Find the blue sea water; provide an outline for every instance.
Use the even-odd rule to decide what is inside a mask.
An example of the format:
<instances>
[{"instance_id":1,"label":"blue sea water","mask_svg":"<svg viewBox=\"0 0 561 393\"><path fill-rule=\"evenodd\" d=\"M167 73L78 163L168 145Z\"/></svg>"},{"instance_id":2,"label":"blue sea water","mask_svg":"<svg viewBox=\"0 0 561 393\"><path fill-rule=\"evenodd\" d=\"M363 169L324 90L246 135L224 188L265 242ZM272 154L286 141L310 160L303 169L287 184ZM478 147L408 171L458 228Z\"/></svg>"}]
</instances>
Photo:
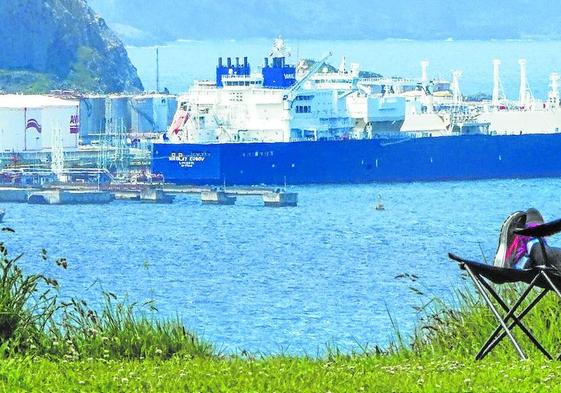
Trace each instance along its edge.
<instances>
[{"instance_id":1,"label":"blue sea water","mask_svg":"<svg viewBox=\"0 0 561 393\"><path fill-rule=\"evenodd\" d=\"M300 194L297 208L265 208L258 197L240 198L236 206L202 206L197 196L180 196L173 205L156 205L119 202L104 206L47 206L16 204L2 205L7 211L5 225L15 229L15 234L0 233L0 240L7 243L12 253L24 252L23 262L25 270L47 272L60 280L63 295L84 297L95 304L100 298L101 289L109 290L132 301L154 300L159 310L157 317L179 317L188 327L226 352L290 353L315 355L324 352L328 344L349 352L376 344L385 345L395 335L390 316L405 336L411 333L417 317L413 307L427 300L410 290L412 285L426 294L452 300L455 289L466 285L456 265L446 259L449 250L473 259L492 258L502 221L512 211L533 206L539 208L547 219L561 218L560 179L310 186L292 188ZM44 247L52 258L63 256L70 262L66 272L41 260L39 254ZM416 274L420 279L414 283L395 277L403 273ZM374 208L379 193L387 209L378 212Z\"/></svg>"},{"instance_id":2,"label":"blue sea water","mask_svg":"<svg viewBox=\"0 0 561 393\"><path fill-rule=\"evenodd\" d=\"M465 94L486 93L490 95L492 91L492 59L501 59L501 79L507 98L517 99L519 86L519 58L527 58L528 76L530 87L535 97L545 100L549 87L549 73L561 71L561 41L542 40L441 41L385 40L342 40L338 41L316 40L286 40L291 52L289 62L296 63L297 59L304 58L318 59L330 51L334 55L328 60L337 67L342 57L346 57L347 65L353 62L360 63L361 69L377 72L386 76L420 77L420 60L430 61L429 78L439 77L451 80L451 70L462 70L463 74L460 80L461 91ZM161 86L166 86L173 92L185 92L194 79L213 79L218 57L239 57L248 56L254 70L263 64L263 60L270 52L273 39L247 39L249 40L197 41L182 40L159 47ZM129 56L138 70L145 87L149 90L156 90L156 60L155 47L128 47Z\"/></svg>"}]
</instances>

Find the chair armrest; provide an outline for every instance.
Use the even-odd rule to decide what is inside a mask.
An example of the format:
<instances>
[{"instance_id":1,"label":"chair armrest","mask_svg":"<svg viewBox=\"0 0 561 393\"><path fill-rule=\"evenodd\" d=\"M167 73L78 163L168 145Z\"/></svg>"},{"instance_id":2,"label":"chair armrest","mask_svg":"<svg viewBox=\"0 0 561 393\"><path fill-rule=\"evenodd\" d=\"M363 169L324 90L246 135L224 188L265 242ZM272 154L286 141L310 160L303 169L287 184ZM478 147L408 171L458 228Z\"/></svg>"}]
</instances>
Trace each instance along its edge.
<instances>
[{"instance_id":1,"label":"chair armrest","mask_svg":"<svg viewBox=\"0 0 561 393\"><path fill-rule=\"evenodd\" d=\"M448 255L449 259L453 260L457 262L464 262L464 259L452 253L448 253Z\"/></svg>"},{"instance_id":2,"label":"chair armrest","mask_svg":"<svg viewBox=\"0 0 561 393\"><path fill-rule=\"evenodd\" d=\"M529 228L513 230L515 234L534 237L541 237L550 236L557 233L561 232L561 218L553 221L537 226Z\"/></svg>"}]
</instances>

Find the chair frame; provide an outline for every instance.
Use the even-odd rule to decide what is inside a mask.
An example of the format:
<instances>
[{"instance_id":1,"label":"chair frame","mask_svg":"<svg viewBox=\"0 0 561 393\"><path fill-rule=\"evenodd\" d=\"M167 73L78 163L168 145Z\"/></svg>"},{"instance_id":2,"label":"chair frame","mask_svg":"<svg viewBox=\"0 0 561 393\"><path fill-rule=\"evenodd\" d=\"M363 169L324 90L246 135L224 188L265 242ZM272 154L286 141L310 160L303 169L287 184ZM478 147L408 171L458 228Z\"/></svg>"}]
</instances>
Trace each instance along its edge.
<instances>
[{"instance_id":1,"label":"chair frame","mask_svg":"<svg viewBox=\"0 0 561 393\"><path fill-rule=\"evenodd\" d=\"M544 237L561 231L561 219L534 227L515 230L514 234L536 237L539 242L544 258L545 265L522 271L523 277L508 279L508 272L514 269L501 269L493 267L494 272L503 270L506 274L507 280L504 273L501 279L493 281L493 275L487 265L467 260L450 253L449 258L457 262L461 269L465 270L494 316L499 323L476 355L475 360L482 360L506 337L508 337L522 361L528 358L512 333L513 328L518 327L527 336L532 344L547 358L551 360L555 358L541 345L530 330L522 323L522 319L541 301L548 292L552 292L561 299L561 275L548 259ZM492 284L524 282L528 285L518 299L510 306L502 299L492 285ZM517 312L521 305L528 297L534 288L541 288L541 292L517 315ZM501 314L492 300L493 298L505 313ZM561 353L554 359L561 360Z\"/></svg>"}]
</instances>

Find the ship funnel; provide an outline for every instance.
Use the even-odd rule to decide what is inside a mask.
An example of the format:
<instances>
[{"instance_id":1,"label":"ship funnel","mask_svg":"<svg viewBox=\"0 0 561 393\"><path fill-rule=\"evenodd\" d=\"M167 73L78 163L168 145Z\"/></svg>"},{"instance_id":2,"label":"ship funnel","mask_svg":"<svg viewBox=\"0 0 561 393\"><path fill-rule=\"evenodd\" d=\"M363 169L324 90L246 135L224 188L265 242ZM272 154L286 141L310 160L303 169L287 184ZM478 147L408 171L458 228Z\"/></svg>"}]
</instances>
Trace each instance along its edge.
<instances>
[{"instance_id":1,"label":"ship funnel","mask_svg":"<svg viewBox=\"0 0 561 393\"><path fill-rule=\"evenodd\" d=\"M222 62L222 57L219 57L218 60L218 66L221 67L222 67L223 63Z\"/></svg>"},{"instance_id":2,"label":"ship funnel","mask_svg":"<svg viewBox=\"0 0 561 393\"><path fill-rule=\"evenodd\" d=\"M421 68L421 82L424 84L422 85L426 85L428 81L427 71L429 63L427 60L424 60L420 62Z\"/></svg>"},{"instance_id":3,"label":"ship funnel","mask_svg":"<svg viewBox=\"0 0 561 393\"><path fill-rule=\"evenodd\" d=\"M227 59L227 67L230 68L232 64L231 59L229 56Z\"/></svg>"},{"instance_id":4,"label":"ship funnel","mask_svg":"<svg viewBox=\"0 0 561 393\"><path fill-rule=\"evenodd\" d=\"M236 59L236 67L239 67L240 65L239 61L239 57L234 58Z\"/></svg>"},{"instance_id":5,"label":"ship funnel","mask_svg":"<svg viewBox=\"0 0 561 393\"><path fill-rule=\"evenodd\" d=\"M244 58L244 67L247 67L248 63L248 58L246 55Z\"/></svg>"},{"instance_id":6,"label":"ship funnel","mask_svg":"<svg viewBox=\"0 0 561 393\"><path fill-rule=\"evenodd\" d=\"M264 60L264 66L266 69L269 65L269 61L267 57L265 57Z\"/></svg>"}]
</instances>

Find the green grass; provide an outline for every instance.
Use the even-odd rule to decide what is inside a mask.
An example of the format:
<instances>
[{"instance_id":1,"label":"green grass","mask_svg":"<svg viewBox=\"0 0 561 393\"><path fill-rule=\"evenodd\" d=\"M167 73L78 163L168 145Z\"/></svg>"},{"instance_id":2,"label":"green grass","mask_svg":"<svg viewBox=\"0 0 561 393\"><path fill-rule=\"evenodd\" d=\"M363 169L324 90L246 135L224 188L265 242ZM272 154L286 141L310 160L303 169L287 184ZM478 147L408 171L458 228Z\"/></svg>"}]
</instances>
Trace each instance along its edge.
<instances>
[{"instance_id":1,"label":"green grass","mask_svg":"<svg viewBox=\"0 0 561 393\"><path fill-rule=\"evenodd\" d=\"M355 354L343 354L334 348L320 358L281 355L255 356L249 354L227 355L219 353L210 345L185 329L180 320L159 320L151 303L138 304L122 301L113 293L105 292L103 305L94 309L81 299L60 300L60 289L56 280L39 274L27 274L18 267L19 257L11 258L4 244L0 243L0 391L133 391L274 392L453 391L561 391L561 362L546 361L536 350L527 351L530 360L521 362L506 338L484 361L476 362L472 358L496 324L480 299L469 289L457 290L453 308L439 299L425 296L415 276L403 275L409 282L413 294L419 295L419 319L417 327L411 334L395 331L396 341L385 349L374 347ZM545 346L554 353L561 348L560 301L550 294L525 320ZM515 299L522 288L502 289L502 295L508 299ZM67 268L67 260L59 259L53 262L62 269ZM52 262L45 250L41 256L45 263ZM516 333L527 349L527 339Z\"/></svg>"},{"instance_id":2,"label":"green grass","mask_svg":"<svg viewBox=\"0 0 561 393\"><path fill-rule=\"evenodd\" d=\"M272 357L256 360L236 358L192 359L187 360L176 358L165 361L146 360L142 361L115 361L87 360L76 362L55 362L42 359L28 359L20 358L0 361L0 385L4 391L29 391L34 389L44 391L155 391L238 392L374 392L488 391L509 392L561 391L561 364L539 360L523 362L463 362L448 358L421 360L415 358L351 356L322 360L315 360L306 358Z\"/></svg>"}]
</instances>

